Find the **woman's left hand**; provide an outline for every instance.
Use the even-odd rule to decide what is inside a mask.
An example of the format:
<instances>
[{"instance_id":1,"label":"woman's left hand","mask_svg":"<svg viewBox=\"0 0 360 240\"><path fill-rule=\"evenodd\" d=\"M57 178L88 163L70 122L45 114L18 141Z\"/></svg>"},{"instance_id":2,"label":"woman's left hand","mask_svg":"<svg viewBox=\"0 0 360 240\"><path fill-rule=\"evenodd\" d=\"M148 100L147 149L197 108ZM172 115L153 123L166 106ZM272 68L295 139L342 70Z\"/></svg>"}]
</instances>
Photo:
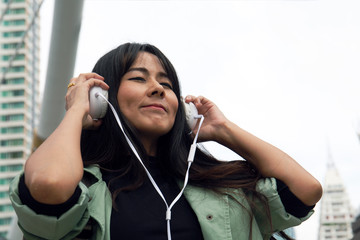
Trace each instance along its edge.
<instances>
[{"instance_id":1,"label":"woman's left hand","mask_svg":"<svg viewBox=\"0 0 360 240\"><path fill-rule=\"evenodd\" d=\"M197 109L199 114L202 114L204 117L204 121L201 127L198 140L201 142L210 141L218 141L219 127L223 126L228 120L225 116L220 110L213 102L206 98L202 96L195 97L191 95L187 95L185 99L185 103L193 102ZM192 131L195 135L198 129L198 122Z\"/></svg>"},{"instance_id":2,"label":"woman's left hand","mask_svg":"<svg viewBox=\"0 0 360 240\"><path fill-rule=\"evenodd\" d=\"M184 102L193 102L198 110L199 114L203 114L205 118L199 134L199 141L215 141L230 149L248 161L265 177L274 177L284 182L289 187L290 191L302 201L306 205L311 206L317 203L321 197L322 193L322 189L321 184L292 158L281 150L246 131L227 119L214 103L203 97L187 96ZM196 126L193 131L198 130Z\"/></svg>"}]
</instances>

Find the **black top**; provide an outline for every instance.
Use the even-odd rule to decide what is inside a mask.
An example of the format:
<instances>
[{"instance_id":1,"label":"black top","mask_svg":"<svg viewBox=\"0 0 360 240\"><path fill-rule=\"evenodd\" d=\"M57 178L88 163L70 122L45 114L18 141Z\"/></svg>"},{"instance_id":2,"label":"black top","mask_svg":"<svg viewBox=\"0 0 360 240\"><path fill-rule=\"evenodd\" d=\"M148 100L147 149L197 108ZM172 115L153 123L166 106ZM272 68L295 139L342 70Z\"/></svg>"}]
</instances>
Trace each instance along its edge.
<instances>
[{"instance_id":1,"label":"black top","mask_svg":"<svg viewBox=\"0 0 360 240\"><path fill-rule=\"evenodd\" d=\"M135 191L125 192L121 192L116 199L117 211L113 207L111 217L111 239L167 239L167 233L165 216L166 210L165 204L150 182L150 180L146 180L142 186ZM172 209L171 229L172 239L203 239L200 226L196 216L183 195ZM42 204L34 200L25 184L24 175L20 177L19 188L19 194L21 201L32 209L37 213L59 217L76 203L81 194L81 190L78 186L73 195L67 202L57 205ZM277 179L277 189L286 211L296 217L304 217L315 206L307 206L300 201L289 189L283 182ZM151 163L148 169L162 192L169 206L180 190L174 179L161 172L157 166L156 159L151 158ZM116 188L126 186L130 183L129 179L123 177L112 186ZM115 173L103 172L103 179L108 183Z\"/></svg>"},{"instance_id":2,"label":"black top","mask_svg":"<svg viewBox=\"0 0 360 240\"><path fill-rule=\"evenodd\" d=\"M147 178L142 186L134 191L126 192L121 192L116 199L117 211L113 207L111 218L111 239L130 239L167 240L166 206L164 202L153 186L149 179ZM197 217L184 196L182 196L173 207L171 211L171 219L170 223L172 240L181 240L185 239L190 240L196 240L203 239L201 229ZM147 168L164 196L169 207L181 190L175 180L166 174L161 172L160 168L157 163L157 159L150 157L149 165ZM110 189L115 189L131 184L131 180L125 177L113 184ZM107 183L115 175L104 171L103 178Z\"/></svg>"}]
</instances>

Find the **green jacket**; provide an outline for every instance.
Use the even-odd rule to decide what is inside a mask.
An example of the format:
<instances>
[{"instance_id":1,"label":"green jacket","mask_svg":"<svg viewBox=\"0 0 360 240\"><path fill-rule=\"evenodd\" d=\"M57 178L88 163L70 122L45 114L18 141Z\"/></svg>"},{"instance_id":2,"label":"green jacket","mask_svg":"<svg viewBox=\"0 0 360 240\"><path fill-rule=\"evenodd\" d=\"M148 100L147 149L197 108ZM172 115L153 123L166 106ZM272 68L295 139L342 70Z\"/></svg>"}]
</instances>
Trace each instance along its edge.
<instances>
[{"instance_id":1,"label":"green jacket","mask_svg":"<svg viewBox=\"0 0 360 240\"><path fill-rule=\"evenodd\" d=\"M110 240L110 219L112 207L111 195L105 183L102 179L101 172L97 166L86 167L85 170L95 183L91 184L88 188L82 181L79 185L82 191L82 193L77 203L70 210L59 217L49 216L37 214L28 207L22 204L19 198L18 187L20 175L15 178L10 186L10 198L18 218L19 225L24 234L25 239L29 240L50 239L74 239L82 230L90 218L94 219L96 234L90 239L97 240ZM241 189L233 190L233 193L221 195L210 190L188 185L186 188L184 195L196 214L205 240L244 240L249 238L250 220L248 212L249 206L243 195ZM272 220L272 229L265 212L261 207L254 212L255 217L252 223L252 234L254 240L269 239L272 233L294 226L298 225L312 215L312 210L306 217L299 219L287 213L282 204L276 188L276 180L272 178L267 178L259 181L257 186L257 190L265 195L268 199Z\"/></svg>"}]
</instances>

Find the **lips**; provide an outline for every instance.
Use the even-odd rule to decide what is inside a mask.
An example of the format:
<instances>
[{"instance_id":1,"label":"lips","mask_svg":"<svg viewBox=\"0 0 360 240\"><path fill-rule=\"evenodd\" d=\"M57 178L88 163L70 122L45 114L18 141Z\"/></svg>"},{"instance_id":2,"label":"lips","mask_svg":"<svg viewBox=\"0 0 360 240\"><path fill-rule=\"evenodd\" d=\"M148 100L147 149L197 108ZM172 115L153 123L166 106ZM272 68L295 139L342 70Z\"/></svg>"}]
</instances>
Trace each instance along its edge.
<instances>
[{"instance_id":1,"label":"lips","mask_svg":"<svg viewBox=\"0 0 360 240\"><path fill-rule=\"evenodd\" d=\"M150 108L161 109L165 111L167 111L165 107L161 104L148 104L150 105L145 105L144 108Z\"/></svg>"}]
</instances>

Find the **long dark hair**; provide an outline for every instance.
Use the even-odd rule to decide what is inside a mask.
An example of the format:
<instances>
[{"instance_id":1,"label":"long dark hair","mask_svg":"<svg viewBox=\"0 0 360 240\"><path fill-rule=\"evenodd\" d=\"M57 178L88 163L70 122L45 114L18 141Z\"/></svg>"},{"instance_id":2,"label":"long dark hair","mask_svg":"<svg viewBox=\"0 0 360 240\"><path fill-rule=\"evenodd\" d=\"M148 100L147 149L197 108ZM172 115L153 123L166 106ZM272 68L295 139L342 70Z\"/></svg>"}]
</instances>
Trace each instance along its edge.
<instances>
[{"instance_id":1,"label":"long dark hair","mask_svg":"<svg viewBox=\"0 0 360 240\"><path fill-rule=\"evenodd\" d=\"M146 177L144 170L130 149L111 111L107 111L99 130L82 130L81 148L84 165L98 164L103 170L119 172L108 184L123 176L133 178L133 184L119 189L112 189L113 201L119 192L133 190L141 186ZM105 81L109 86L109 100L117 112L122 122L125 131L136 147L146 166L148 157L138 137L138 133L129 123L120 110L117 99L117 92L122 78L132 65L140 52L148 52L158 57L172 84L175 95L180 103L181 94L179 82L176 72L172 64L162 52L154 46L149 44L127 43L114 49L100 58L92 70L104 77ZM251 207L255 209L254 198L260 200L266 207L268 216L271 224L269 209L265 197L256 191L256 183L261 177L260 173L247 161L234 161L226 162L217 160L204 150L198 149L196 153L194 162L190 171L189 184L211 189L217 192L226 193L221 189L240 188L247 194L243 197L251 196L248 200ZM185 113L183 105L179 104L173 128L165 135L160 138L158 143L157 158L159 159L161 168L166 170L166 173L177 179L183 179L187 168L187 157L192 140L189 134L190 129L186 122ZM248 211L252 222L253 217L252 212Z\"/></svg>"}]
</instances>

